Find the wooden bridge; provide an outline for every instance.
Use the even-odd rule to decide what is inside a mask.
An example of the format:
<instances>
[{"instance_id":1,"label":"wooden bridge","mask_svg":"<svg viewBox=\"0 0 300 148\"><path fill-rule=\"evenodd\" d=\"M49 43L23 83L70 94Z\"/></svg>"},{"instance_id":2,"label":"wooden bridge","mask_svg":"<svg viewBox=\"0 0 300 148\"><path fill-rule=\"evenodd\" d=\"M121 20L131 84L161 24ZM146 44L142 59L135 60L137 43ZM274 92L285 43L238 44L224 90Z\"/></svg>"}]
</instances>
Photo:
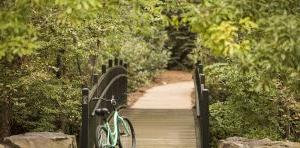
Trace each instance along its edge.
<instances>
[{"instance_id":1,"label":"wooden bridge","mask_svg":"<svg viewBox=\"0 0 300 148\"><path fill-rule=\"evenodd\" d=\"M194 82L183 82L155 87L148 90L145 95L138 100L134 105L127 109L122 111L121 113L129 118L133 124L136 135L136 148L209 148L208 115L208 91L204 87L204 75L202 73L203 66L197 64L194 76ZM119 103L123 104L127 102L127 64L124 64L123 61L117 60L109 60L108 66L104 65L102 67L102 75L94 74L92 80L92 88L83 88L82 122L81 136L80 140L81 148L93 148L95 144L95 127L103 121L93 116L94 109L103 107L111 109L111 105L92 98L102 97L109 98L113 96L117 98ZM196 109L193 109L191 94L194 88L195 92L196 98Z\"/></svg>"},{"instance_id":2,"label":"wooden bridge","mask_svg":"<svg viewBox=\"0 0 300 148\"><path fill-rule=\"evenodd\" d=\"M195 122L193 113L192 109L191 94L193 90L194 85L192 81L188 81L186 82L182 82L154 87L146 91L145 95L138 100L127 112L126 114L132 121L136 129L137 145L138 148L151 148L155 147L160 148L196 148L196 141Z\"/></svg>"},{"instance_id":3,"label":"wooden bridge","mask_svg":"<svg viewBox=\"0 0 300 148\"><path fill-rule=\"evenodd\" d=\"M133 122L137 140L137 148L197 148L196 143L195 122L192 110L190 109L129 109L126 114L129 119Z\"/></svg>"}]
</instances>

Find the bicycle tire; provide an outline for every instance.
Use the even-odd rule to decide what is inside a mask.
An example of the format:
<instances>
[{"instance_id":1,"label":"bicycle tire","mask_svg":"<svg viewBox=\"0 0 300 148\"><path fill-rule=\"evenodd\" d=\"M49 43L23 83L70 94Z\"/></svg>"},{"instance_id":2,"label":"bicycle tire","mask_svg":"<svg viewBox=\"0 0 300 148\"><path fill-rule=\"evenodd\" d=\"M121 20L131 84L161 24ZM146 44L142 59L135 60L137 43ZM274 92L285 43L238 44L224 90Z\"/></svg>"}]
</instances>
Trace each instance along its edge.
<instances>
[{"instance_id":1,"label":"bicycle tire","mask_svg":"<svg viewBox=\"0 0 300 148\"><path fill-rule=\"evenodd\" d=\"M123 118L124 122L126 122L128 125L130 129L131 135L131 147L130 146L128 147L124 147L124 145L122 143L122 136L120 132L122 131L119 131L119 137L118 141L119 140L118 144L119 148L132 148L136 148L136 143L135 132L132 124L128 118L124 117ZM124 126L123 124L125 123L120 123L119 124L118 126ZM120 127L118 128L121 129Z\"/></svg>"}]
</instances>

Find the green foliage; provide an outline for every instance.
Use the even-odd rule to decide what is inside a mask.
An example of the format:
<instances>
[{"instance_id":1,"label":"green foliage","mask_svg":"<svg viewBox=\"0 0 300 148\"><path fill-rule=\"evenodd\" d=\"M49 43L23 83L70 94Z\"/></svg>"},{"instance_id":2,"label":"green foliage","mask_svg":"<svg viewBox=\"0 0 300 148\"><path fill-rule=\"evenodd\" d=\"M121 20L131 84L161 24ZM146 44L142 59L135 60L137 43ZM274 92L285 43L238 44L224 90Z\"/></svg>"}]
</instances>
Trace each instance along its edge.
<instances>
[{"instance_id":1,"label":"green foliage","mask_svg":"<svg viewBox=\"0 0 300 148\"><path fill-rule=\"evenodd\" d=\"M296 140L299 135L299 113L294 106L297 104L293 95L282 92L282 86L280 86L276 83L269 87L269 91L263 91L257 90L257 86L261 78L256 72L243 72L241 68L234 64L227 64L219 63L221 64L216 64L206 67L205 72L209 75L207 83L211 93L210 108L211 133L213 138L213 144L216 144L217 140L232 136L242 136L252 138L268 138L276 140L283 139L288 132L290 139ZM292 131L288 131L286 128L293 129Z\"/></svg>"},{"instance_id":2,"label":"green foliage","mask_svg":"<svg viewBox=\"0 0 300 148\"><path fill-rule=\"evenodd\" d=\"M202 4L195 6L191 6L191 11L185 14L192 27L193 31L197 32L201 41L201 46L212 50L215 54L227 56L240 62L241 66L246 69L257 71L260 75L264 75L265 79L261 84L267 86L268 79L270 78L282 77L283 82L290 86L294 91L299 90L300 70L299 38L298 37L299 33L300 17L299 4L298 0L283 1L281 0L260 0L256 1L248 0L235 1L229 0L216 0L214 1L204 0Z\"/></svg>"},{"instance_id":3,"label":"green foliage","mask_svg":"<svg viewBox=\"0 0 300 148\"><path fill-rule=\"evenodd\" d=\"M129 67L130 65L130 72L129 70L130 80L129 78L130 83L129 88L131 89L135 89L135 88L149 83L149 80L151 80L157 72L157 70L161 69L161 67L166 67L167 64L169 59L169 52L165 50L162 50L162 48L158 49L153 49L146 46L152 46L149 43L142 41L138 39L133 39L132 42L128 42L123 45L120 52L120 57L126 60L127 61L131 61Z\"/></svg>"},{"instance_id":4,"label":"green foliage","mask_svg":"<svg viewBox=\"0 0 300 148\"><path fill-rule=\"evenodd\" d=\"M57 0L53 1L43 0L2 0L0 4L0 93L0 113L4 112L5 107L12 108L10 119L13 134L28 131L51 131L62 130L70 134L78 133L80 122L80 89L82 84L89 84L91 73L100 72L100 64L106 64L108 59L118 57L129 63L130 90L149 82L155 73L166 66L172 54L164 48L174 47L178 45L179 53L192 52L189 56L194 62L200 60L206 63L221 62L226 64L216 64L206 68L209 87L212 93L212 97L210 109L213 141L230 136L242 136L263 138L299 140L300 132L300 96L299 92L300 84L300 42L299 38L300 30L300 3L296 0L203 0L201 4L197 5L182 1L141 0L137 1L124 0L120 1L110 0ZM191 27L192 31L199 35L194 49L194 33L189 43L181 44L187 40L182 38L190 35L175 34L181 31L181 27L185 27L183 34ZM168 37L176 39L175 41L168 42ZM59 58L62 62L58 63Z\"/></svg>"},{"instance_id":5,"label":"green foliage","mask_svg":"<svg viewBox=\"0 0 300 148\"><path fill-rule=\"evenodd\" d=\"M187 57L190 52L195 48L195 43L194 43L197 38L197 34L192 32L188 23L183 21L185 12L188 12L190 3L184 0L182 1L169 1L164 3L164 7L163 14L164 14L167 21L168 25L166 29L168 35L168 39L165 44L165 47L169 49L171 52L171 58L168 65L168 68L178 68L182 69L191 68L193 64Z\"/></svg>"},{"instance_id":6,"label":"green foliage","mask_svg":"<svg viewBox=\"0 0 300 148\"><path fill-rule=\"evenodd\" d=\"M300 12L299 10L300 4L298 0L289 0L285 1L281 0L241 0L237 1L233 0L203 0L201 4L197 5L190 5L190 11L186 12L182 23L188 22L191 26L193 31L198 33L197 48L190 54L190 58L195 62L199 60L204 61L205 64L215 62L223 62L227 64L217 64L208 68L208 75L210 87L212 91L212 103L211 107L212 119L212 133L215 140L235 135L261 138L266 137L281 139L299 140L299 135L300 69L299 38Z\"/></svg>"},{"instance_id":7,"label":"green foliage","mask_svg":"<svg viewBox=\"0 0 300 148\"><path fill-rule=\"evenodd\" d=\"M39 15L50 18L54 16L57 18L56 22L59 23L77 22L81 19L86 18L84 19L91 18L91 14L95 14L96 8L98 8L102 5L96 0L82 1L62 0L57 1L53 2L45 0L27 0L19 1L9 0L5 0L0 2L0 33L0 59L11 61L16 57L20 57L34 53L38 49L40 44L37 39L37 34L39 33L35 25L39 22L33 22L32 18L33 19ZM48 17L49 13L54 13L49 16Z\"/></svg>"},{"instance_id":8,"label":"green foliage","mask_svg":"<svg viewBox=\"0 0 300 148\"><path fill-rule=\"evenodd\" d=\"M157 71L165 67L169 58L169 52L165 50L163 46L167 37L164 28L165 23L158 0L132 1L120 1L90 0L86 1L60 0L53 1L43 0L27 0L23 1L5 0L0 2L0 92L0 103L0 113L4 112L1 108L8 105L12 107L11 115L12 119L8 119L12 126L12 134L29 131L52 131L61 130L67 133L74 134L79 134L80 118L81 91L82 84L89 84L91 74L100 72L102 64L107 64L108 59L115 58L121 58L129 63L129 85L132 90L150 81Z\"/></svg>"}]
</instances>

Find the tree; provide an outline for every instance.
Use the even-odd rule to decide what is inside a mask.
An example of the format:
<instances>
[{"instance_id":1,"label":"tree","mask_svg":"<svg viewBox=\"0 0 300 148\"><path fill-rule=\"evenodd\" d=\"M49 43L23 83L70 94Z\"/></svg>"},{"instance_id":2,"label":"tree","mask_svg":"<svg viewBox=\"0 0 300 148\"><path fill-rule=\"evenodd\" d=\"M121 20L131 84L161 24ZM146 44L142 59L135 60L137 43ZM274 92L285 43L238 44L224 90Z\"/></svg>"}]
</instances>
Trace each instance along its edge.
<instances>
[{"instance_id":1,"label":"tree","mask_svg":"<svg viewBox=\"0 0 300 148\"><path fill-rule=\"evenodd\" d=\"M130 88L134 89L150 81L156 72L167 64L169 53L164 49L163 44L166 38L163 18L159 4L159 0L127 1L86 0L84 1L62 0L51 1L45 0L27 0L21 1L5 0L0 2L0 73L0 97L0 110L1 124L0 139L10 134L16 134L29 131L52 131L61 130L70 134L78 134L80 123L80 89L83 83L89 85L91 74L100 72L100 64L105 64L109 58L119 57L130 63L129 74L134 76L130 76Z\"/></svg>"},{"instance_id":2,"label":"tree","mask_svg":"<svg viewBox=\"0 0 300 148\"><path fill-rule=\"evenodd\" d=\"M203 50L209 49L216 55L226 56L228 61L233 65L239 64L241 68L240 73L246 75L253 72L259 77L259 82L256 86L256 92L270 92L270 89L276 86L277 91L282 92L282 96L277 97L273 102L281 104L282 113L278 116L285 120L285 138L291 138L299 136L299 122L297 122L300 116L299 111L300 91L300 48L299 44L300 24L300 12L299 10L300 4L298 0L258 0L254 1L250 0L241 0L237 1L231 0L203 0L200 5L190 7L190 11L185 14L187 20L192 27L193 31L198 33L201 47L198 49Z\"/></svg>"},{"instance_id":3,"label":"tree","mask_svg":"<svg viewBox=\"0 0 300 148\"><path fill-rule=\"evenodd\" d=\"M44 0L25 0L21 1L9 0L5 0L0 2L0 54L0 63L2 80L0 84L1 88L0 89L2 93L1 96L1 110L0 108L1 116L1 121L0 134L1 132L0 139L10 134L10 128L12 125L11 121L13 101L14 97L20 97L23 87L19 80L25 77L29 71L28 65L29 56L38 53L38 51L41 47L41 39L39 38L41 34L40 29L37 25L43 19L39 19L41 16L52 12L56 18L58 23L64 23L68 21L77 21L85 17L101 5L97 0L91 0L82 2L78 1L74 2L69 0L58 1L52 2ZM24 69L24 63L28 67ZM50 14L50 18L54 16ZM36 64L39 61L35 61Z\"/></svg>"}]
</instances>

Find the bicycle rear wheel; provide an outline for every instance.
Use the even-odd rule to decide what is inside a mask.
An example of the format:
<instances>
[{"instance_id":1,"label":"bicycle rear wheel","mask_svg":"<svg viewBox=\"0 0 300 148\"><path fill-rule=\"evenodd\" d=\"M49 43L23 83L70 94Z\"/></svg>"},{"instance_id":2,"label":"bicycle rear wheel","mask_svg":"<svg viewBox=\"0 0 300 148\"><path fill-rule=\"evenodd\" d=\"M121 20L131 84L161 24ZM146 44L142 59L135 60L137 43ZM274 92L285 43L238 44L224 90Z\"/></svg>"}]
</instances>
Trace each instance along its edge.
<instances>
[{"instance_id":1,"label":"bicycle rear wheel","mask_svg":"<svg viewBox=\"0 0 300 148\"><path fill-rule=\"evenodd\" d=\"M95 145L96 143L96 148L109 148L107 147L109 143L108 142L108 138L107 140L108 136L107 130L104 126L100 125L98 127L97 125L96 134L96 138Z\"/></svg>"},{"instance_id":2,"label":"bicycle rear wheel","mask_svg":"<svg viewBox=\"0 0 300 148\"><path fill-rule=\"evenodd\" d=\"M122 148L134 148L136 147L136 143L135 134L132 123L127 118L123 118L124 122L121 122L118 124L119 128L119 147Z\"/></svg>"}]
</instances>

